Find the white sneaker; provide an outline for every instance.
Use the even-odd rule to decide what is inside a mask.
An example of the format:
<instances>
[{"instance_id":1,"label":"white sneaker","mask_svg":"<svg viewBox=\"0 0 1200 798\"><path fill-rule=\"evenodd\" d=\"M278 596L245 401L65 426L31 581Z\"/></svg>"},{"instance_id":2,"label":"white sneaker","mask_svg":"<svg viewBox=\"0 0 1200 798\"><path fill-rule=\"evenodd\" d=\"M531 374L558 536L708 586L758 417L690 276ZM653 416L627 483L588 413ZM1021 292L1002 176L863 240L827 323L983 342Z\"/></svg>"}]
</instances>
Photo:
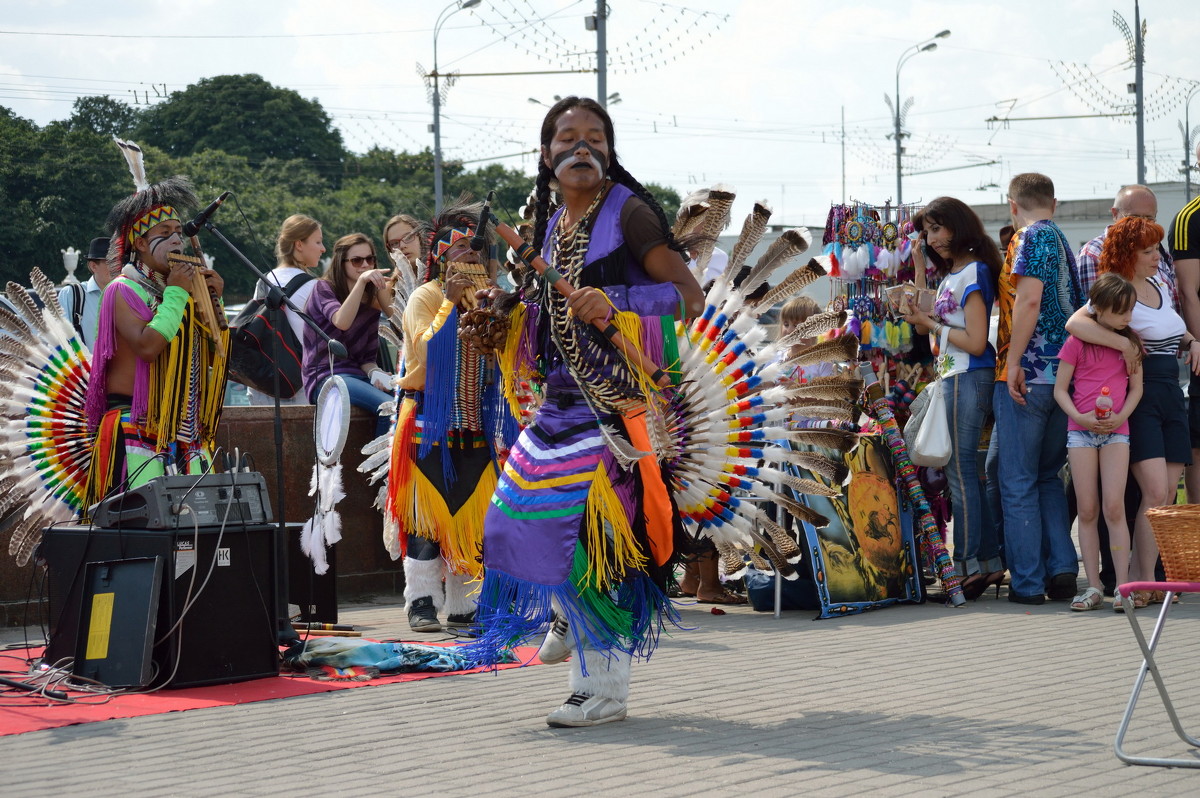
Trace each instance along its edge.
<instances>
[{"instance_id":1,"label":"white sneaker","mask_svg":"<svg viewBox=\"0 0 1200 798\"><path fill-rule=\"evenodd\" d=\"M569 625L566 615L555 613L548 632L537 653L538 659L544 664L556 664L565 661L572 651L567 641Z\"/></svg>"},{"instance_id":2,"label":"white sneaker","mask_svg":"<svg viewBox=\"0 0 1200 798\"><path fill-rule=\"evenodd\" d=\"M614 699L575 693L559 708L547 716L548 726L559 728L566 727L586 727L614 721L624 720L628 714L625 704Z\"/></svg>"}]
</instances>

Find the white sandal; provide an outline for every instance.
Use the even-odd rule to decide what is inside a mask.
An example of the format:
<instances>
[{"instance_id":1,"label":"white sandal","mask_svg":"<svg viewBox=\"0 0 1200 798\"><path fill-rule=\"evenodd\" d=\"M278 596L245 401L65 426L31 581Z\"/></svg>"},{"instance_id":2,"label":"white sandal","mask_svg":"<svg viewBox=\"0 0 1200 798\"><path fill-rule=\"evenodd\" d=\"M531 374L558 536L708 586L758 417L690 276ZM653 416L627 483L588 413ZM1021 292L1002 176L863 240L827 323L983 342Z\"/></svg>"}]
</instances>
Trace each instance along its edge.
<instances>
[{"instance_id":1,"label":"white sandal","mask_svg":"<svg viewBox=\"0 0 1200 798\"><path fill-rule=\"evenodd\" d=\"M1070 609L1074 611L1085 611L1098 609L1103 604L1103 594L1101 590L1095 587L1089 587L1074 598L1070 605Z\"/></svg>"}]
</instances>

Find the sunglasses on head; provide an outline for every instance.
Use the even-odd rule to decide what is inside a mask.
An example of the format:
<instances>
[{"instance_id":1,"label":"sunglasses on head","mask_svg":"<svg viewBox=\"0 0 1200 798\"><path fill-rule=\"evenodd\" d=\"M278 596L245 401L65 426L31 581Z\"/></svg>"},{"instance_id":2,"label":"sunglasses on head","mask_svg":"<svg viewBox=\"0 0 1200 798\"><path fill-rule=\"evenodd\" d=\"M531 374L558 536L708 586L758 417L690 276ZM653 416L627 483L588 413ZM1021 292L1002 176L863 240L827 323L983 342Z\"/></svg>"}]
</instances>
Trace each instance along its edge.
<instances>
[{"instance_id":1,"label":"sunglasses on head","mask_svg":"<svg viewBox=\"0 0 1200 798\"><path fill-rule=\"evenodd\" d=\"M355 267L359 267L365 265L370 266L374 266L376 262L376 258L373 254L366 256L359 256L346 258L346 262Z\"/></svg>"}]
</instances>

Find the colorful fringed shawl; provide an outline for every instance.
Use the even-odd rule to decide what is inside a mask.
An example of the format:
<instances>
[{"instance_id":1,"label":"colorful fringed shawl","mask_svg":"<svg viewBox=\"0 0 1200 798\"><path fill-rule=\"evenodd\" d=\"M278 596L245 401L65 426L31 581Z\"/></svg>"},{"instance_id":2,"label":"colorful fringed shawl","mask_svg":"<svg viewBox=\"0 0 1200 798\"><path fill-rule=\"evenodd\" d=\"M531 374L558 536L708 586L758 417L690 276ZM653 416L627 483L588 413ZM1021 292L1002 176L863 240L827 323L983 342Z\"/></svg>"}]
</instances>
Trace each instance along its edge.
<instances>
[{"instance_id":1,"label":"colorful fringed shawl","mask_svg":"<svg viewBox=\"0 0 1200 798\"><path fill-rule=\"evenodd\" d=\"M108 365L116 351L115 299L119 294L138 319L148 323L153 317L162 290L128 266L125 273L109 284L102 298L98 335L93 356L93 371L88 387L86 407L89 428L97 433L87 493L87 504L95 503L126 475L115 473L114 447L127 440L134 460L125 462L126 472L133 475L133 466L165 452L171 461L192 468L198 453L212 449L224 401L229 332L211 332L201 324L189 298L180 330L152 363L137 359L132 403L127 413L108 413L107 378ZM136 486L163 472L161 468L144 467L128 487Z\"/></svg>"},{"instance_id":2,"label":"colorful fringed shawl","mask_svg":"<svg viewBox=\"0 0 1200 798\"><path fill-rule=\"evenodd\" d=\"M407 534L412 533L436 541L450 570L477 578L482 575L482 535L485 512L497 482L497 454L507 451L517 436L518 425L500 393L495 363L473 351L458 338L458 308L442 306L423 335L427 347L425 389L413 397L405 398L399 408L389 470L386 511L396 524L385 524L385 546L395 559L405 554ZM440 290L440 281L435 281L417 291Z\"/></svg>"},{"instance_id":3,"label":"colorful fringed shawl","mask_svg":"<svg viewBox=\"0 0 1200 798\"><path fill-rule=\"evenodd\" d=\"M641 384L583 324L565 318L565 306L545 290L517 307L500 361L506 397L516 412L522 383L544 374L548 397L509 454L484 524L484 579L478 600L482 636L476 645L497 652L514 647L543 628L555 608L567 616L577 646L649 657L666 622L678 620L661 588L659 568L669 559L678 518L659 467L652 454L621 463L605 437L619 437L629 449L644 453L652 448L639 407ZM659 364L670 369L677 361L673 320L679 299L673 284L656 284L627 252L620 228L621 209L632 193L617 184L598 207L594 225L583 219L576 228L575 245L586 253L565 250L553 232L542 254L574 285L596 285L596 271L619 275L624 284L600 284L613 304L621 330ZM586 398L580 380L590 387L608 380L605 390ZM561 212L550 221L551 232L560 227Z\"/></svg>"}]
</instances>

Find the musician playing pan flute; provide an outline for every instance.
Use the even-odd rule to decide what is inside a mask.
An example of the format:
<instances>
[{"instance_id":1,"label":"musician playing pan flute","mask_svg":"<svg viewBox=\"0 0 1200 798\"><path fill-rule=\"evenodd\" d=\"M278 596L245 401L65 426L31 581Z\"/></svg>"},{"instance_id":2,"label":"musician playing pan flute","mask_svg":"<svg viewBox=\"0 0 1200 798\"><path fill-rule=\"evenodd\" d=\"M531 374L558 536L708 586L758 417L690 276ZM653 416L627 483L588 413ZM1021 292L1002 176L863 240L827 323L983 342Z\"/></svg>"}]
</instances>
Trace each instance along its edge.
<instances>
[{"instance_id":1,"label":"musician playing pan flute","mask_svg":"<svg viewBox=\"0 0 1200 798\"><path fill-rule=\"evenodd\" d=\"M399 410L389 477L387 510L395 520L399 538L385 541L393 556L404 554L405 594L410 627L417 631L440 631L439 611L445 611L446 627L470 627L475 621L475 605L467 583L480 577L483 518L497 481L497 452L506 448L516 436L516 422L500 397L494 360L479 354L459 337L461 315L474 305L476 292L494 285L497 263L488 256L492 236L485 235L481 251L470 247L482 206L459 201L445 208L433 221L423 284L413 291L403 316L405 371L398 381L405 394Z\"/></svg>"},{"instance_id":2,"label":"musician playing pan flute","mask_svg":"<svg viewBox=\"0 0 1200 798\"><path fill-rule=\"evenodd\" d=\"M186 177L174 177L150 186L145 178L140 149L130 142L119 142L133 174L137 191L114 206L107 223L112 232L109 254L110 265L122 271L104 290L86 404L89 429L96 434L86 495L90 505L112 491L135 487L167 472L197 473L202 469L213 442L223 403L228 332L212 328L213 302L223 294L223 280L215 271L198 266L195 258L178 258L184 248L182 216L198 204Z\"/></svg>"}]
</instances>

